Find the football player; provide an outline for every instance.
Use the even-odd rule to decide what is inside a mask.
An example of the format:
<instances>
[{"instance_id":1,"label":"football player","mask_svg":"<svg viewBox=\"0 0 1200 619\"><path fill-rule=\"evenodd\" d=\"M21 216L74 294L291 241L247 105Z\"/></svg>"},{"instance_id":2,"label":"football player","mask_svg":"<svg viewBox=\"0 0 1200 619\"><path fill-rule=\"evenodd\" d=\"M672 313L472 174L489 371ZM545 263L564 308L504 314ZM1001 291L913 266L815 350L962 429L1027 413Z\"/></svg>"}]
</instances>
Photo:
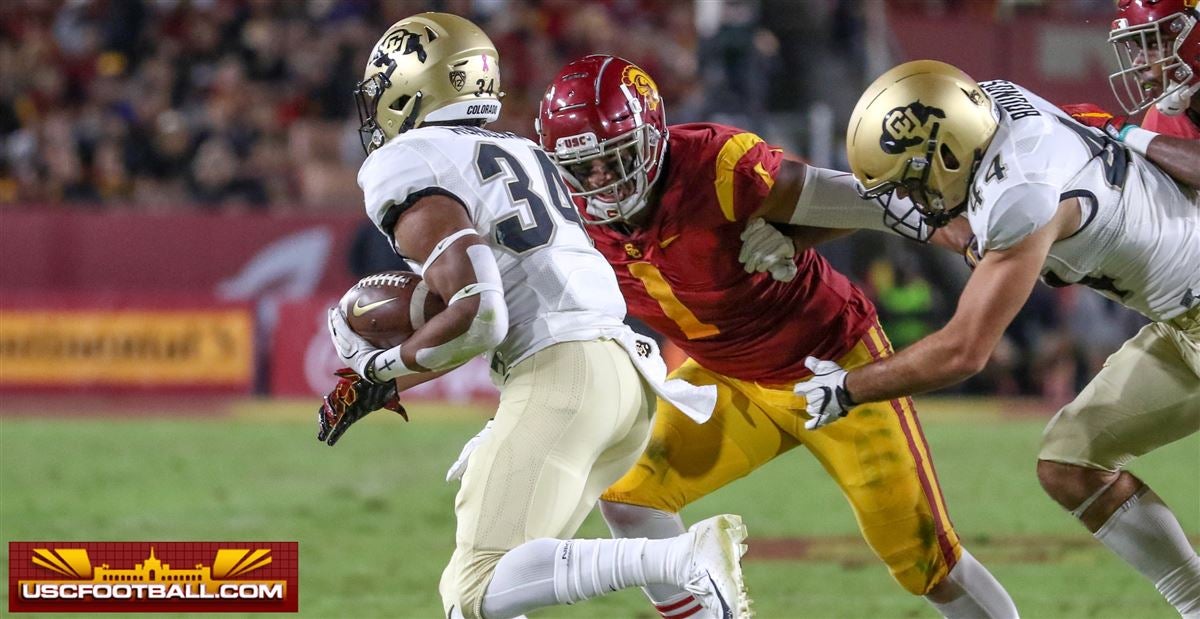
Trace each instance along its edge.
<instances>
[{"instance_id":1,"label":"football player","mask_svg":"<svg viewBox=\"0 0 1200 619\"><path fill-rule=\"evenodd\" d=\"M623 324L625 307L610 267L591 246L554 165L534 142L482 128L499 115L501 86L497 53L490 39L472 23L452 14L424 13L394 23L375 45L356 93L367 157L358 175L370 219L405 258L420 265L429 290L446 301L446 309L421 326L401 346L378 350L351 331L340 308L329 311L329 327L340 357L357 373L348 397L334 397L322 417L322 436L331 442L369 406L399 407L382 396L452 369L483 352L489 355L501 395L493 424L466 466L456 503L456 548L439 584L446 617L504 619L544 606L573 603L631 586L668 585L686 588L715 616L732 619L751 616L739 564L745 530L737 516L717 516L669 539L569 540L602 492L632 465L646 444L656 393L702 420L712 412L704 390L665 379L665 367L651 341L636 336Z\"/></svg>"},{"instance_id":2,"label":"football player","mask_svg":"<svg viewBox=\"0 0 1200 619\"><path fill-rule=\"evenodd\" d=\"M792 395L792 384L809 373L803 362L807 355L834 357L851 368L892 354L869 299L814 251L807 250L765 270L743 267L747 246L780 240L779 233L756 217L780 223L885 228L878 205L860 199L850 174L808 166L746 131L711 123L666 125L664 102L652 77L636 65L614 56L591 55L565 65L550 85L542 101L537 126L541 144L563 171L592 241L612 266L631 313L681 347L691 358L672 375L697 385L716 385L718 402L712 421L695 425L671 401L659 401L650 443L635 467L604 493L600 509L614 534L669 538L685 531L679 510L801 444L810 451L845 493L867 541L905 590L925 597L946 617L1016 617L1010 596L982 565L963 549L940 491L931 456L910 399L902 398L861 406L851 423L830 432L805 429L804 401ZM663 617L689 617L698 607L691 593L669 585L651 585L644 589ZM918 218L911 218L913 236L926 236Z\"/></svg>"},{"instance_id":3,"label":"football player","mask_svg":"<svg viewBox=\"0 0 1200 619\"><path fill-rule=\"evenodd\" d=\"M1120 0L1109 37L1121 67L1109 77L1113 91L1125 112L1131 116L1146 110L1141 127L1128 123L1124 117L1114 116L1094 105L1064 106L1079 122L1105 129L1110 136L1157 164L1178 181L1200 189L1200 94L1200 17L1196 0Z\"/></svg>"},{"instance_id":4,"label":"football player","mask_svg":"<svg viewBox=\"0 0 1200 619\"><path fill-rule=\"evenodd\" d=\"M906 196L931 226L965 212L980 258L947 325L892 357L851 369L833 360L807 360L816 376L795 386L820 426L855 417L859 405L948 387L980 371L1039 277L1051 286L1085 285L1153 320L1113 355L1089 385L1051 420L1043 435L1037 469L1042 487L1108 547L1152 582L1167 601L1186 617L1200 617L1200 560L1171 511L1147 485L1123 469L1136 457L1200 430L1200 196L1104 133L1072 121L1063 111L1016 84L998 79L979 84L953 66L934 61L916 61L897 66L877 79L862 96L849 121L847 147L852 170L870 197Z\"/></svg>"}]
</instances>

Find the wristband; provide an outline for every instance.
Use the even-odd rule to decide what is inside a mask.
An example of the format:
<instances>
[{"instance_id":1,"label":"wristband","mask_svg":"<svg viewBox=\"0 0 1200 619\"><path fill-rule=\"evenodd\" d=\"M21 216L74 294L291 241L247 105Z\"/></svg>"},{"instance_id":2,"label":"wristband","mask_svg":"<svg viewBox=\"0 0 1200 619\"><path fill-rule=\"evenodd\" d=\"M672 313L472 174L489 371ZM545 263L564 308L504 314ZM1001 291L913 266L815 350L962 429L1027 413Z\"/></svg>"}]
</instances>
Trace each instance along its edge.
<instances>
[{"instance_id":1,"label":"wristband","mask_svg":"<svg viewBox=\"0 0 1200 619\"><path fill-rule=\"evenodd\" d=\"M1146 156L1149 143L1160 134L1147 130L1143 129L1135 125L1128 125L1121 130L1118 135L1118 139L1130 149L1143 156Z\"/></svg>"},{"instance_id":2,"label":"wristband","mask_svg":"<svg viewBox=\"0 0 1200 619\"><path fill-rule=\"evenodd\" d=\"M406 366L401 357L401 345L375 354L367 364L367 380L376 383L385 383L400 377L421 373Z\"/></svg>"}]
</instances>

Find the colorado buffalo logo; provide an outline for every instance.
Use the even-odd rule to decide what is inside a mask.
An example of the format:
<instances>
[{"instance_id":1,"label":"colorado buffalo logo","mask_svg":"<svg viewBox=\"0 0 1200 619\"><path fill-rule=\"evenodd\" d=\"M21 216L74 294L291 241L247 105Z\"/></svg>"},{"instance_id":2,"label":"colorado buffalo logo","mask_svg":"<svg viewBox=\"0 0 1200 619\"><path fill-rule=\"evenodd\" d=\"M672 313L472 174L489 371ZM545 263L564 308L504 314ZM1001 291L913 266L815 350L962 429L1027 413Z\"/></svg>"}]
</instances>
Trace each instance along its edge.
<instances>
[{"instance_id":1,"label":"colorado buffalo logo","mask_svg":"<svg viewBox=\"0 0 1200 619\"><path fill-rule=\"evenodd\" d=\"M650 110L656 110L660 101L659 93L656 84L648 74L638 67L631 65L625 68L622 75L622 81L633 88L647 100L647 104Z\"/></svg>"},{"instance_id":2,"label":"colorado buffalo logo","mask_svg":"<svg viewBox=\"0 0 1200 619\"><path fill-rule=\"evenodd\" d=\"M882 124L882 134L880 140L880 145L883 151L889 154L900 154L910 147L921 143L932 133L932 128L926 129L932 118L946 119L945 111L937 108L923 105L917 100L905 106L892 109L884 117Z\"/></svg>"},{"instance_id":3,"label":"colorado buffalo logo","mask_svg":"<svg viewBox=\"0 0 1200 619\"><path fill-rule=\"evenodd\" d=\"M421 34L408 31L407 29L399 28L386 34L380 48L391 52L400 51L401 55L416 54L419 62L423 64L427 59L427 53L421 41ZM426 27L426 29L430 43L437 38L436 34Z\"/></svg>"}]
</instances>

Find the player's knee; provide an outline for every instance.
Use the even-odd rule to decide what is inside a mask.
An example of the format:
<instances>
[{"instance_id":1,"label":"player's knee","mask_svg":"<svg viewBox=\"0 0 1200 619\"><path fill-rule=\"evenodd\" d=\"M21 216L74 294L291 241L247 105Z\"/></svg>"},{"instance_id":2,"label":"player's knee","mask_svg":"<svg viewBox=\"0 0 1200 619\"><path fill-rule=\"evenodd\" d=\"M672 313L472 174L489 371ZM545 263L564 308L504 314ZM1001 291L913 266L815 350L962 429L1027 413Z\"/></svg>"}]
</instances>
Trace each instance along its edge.
<instances>
[{"instance_id":1,"label":"player's knee","mask_svg":"<svg viewBox=\"0 0 1200 619\"><path fill-rule=\"evenodd\" d=\"M948 537L931 541L933 545L922 544L901 549L892 554L882 554L894 579L910 594L921 596L927 595L947 579L961 553L960 546L956 536Z\"/></svg>"},{"instance_id":2,"label":"player's knee","mask_svg":"<svg viewBox=\"0 0 1200 619\"><path fill-rule=\"evenodd\" d=\"M924 562L915 562L902 566L892 566L891 571L894 579L908 592L913 595L922 596L926 595L945 579L948 570L940 569L935 565Z\"/></svg>"},{"instance_id":3,"label":"player's knee","mask_svg":"<svg viewBox=\"0 0 1200 619\"><path fill-rule=\"evenodd\" d=\"M1089 497L1095 488L1103 487L1120 473L1082 467L1076 465L1045 460L1039 460L1037 464L1037 477L1044 491L1059 504L1068 509L1073 509Z\"/></svg>"},{"instance_id":4,"label":"player's knee","mask_svg":"<svg viewBox=\"0 0 1200 619\"><path fill-rule=\"evenodd\" d=\"M482 619L481 611L484 594L498 563L505 553L500 551L477 551L464 554L457 553L452 567L446 568L439 587L445 608L455 607L465 619Z\"/></svg>"},{"instance_id":5,"label":"player's knee","mask_svg":"<svg viewBox=\"0 0 1200 619\"><path fill-rule=\"evenodd\" d=\"M661 538L677 535L684 529L677 513L657 508L612 501L600 500L600 511L607 525L616 537L638 537Z\"/></svg>"}]
</instances>

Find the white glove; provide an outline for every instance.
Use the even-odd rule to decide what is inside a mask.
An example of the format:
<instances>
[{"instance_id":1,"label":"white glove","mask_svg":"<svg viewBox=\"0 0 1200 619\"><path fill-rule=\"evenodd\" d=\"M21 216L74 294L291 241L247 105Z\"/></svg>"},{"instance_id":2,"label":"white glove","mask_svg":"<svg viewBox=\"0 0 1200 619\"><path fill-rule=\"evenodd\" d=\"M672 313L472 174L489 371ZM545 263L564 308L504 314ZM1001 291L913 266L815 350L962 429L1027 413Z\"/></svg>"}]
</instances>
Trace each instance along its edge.
<instances>
[{"instance_id":1,"label":"white glove","mask_svg":"<svg viewBox=\"0 0 1200 619\"><path fill-rule=\"evenodd\" d=\"M446 474L446 482L450 482L456 480L460 480L465 472L470 456L477 447L490 435L494 420L488 420L480 432L470 439L464 446L459 455L457 460L451 465Z\"/></svg>"},{"instance_id":2,"label":"white glove","mask_svg":"<svg viewBox=\"0 0 1200 619\"><path fill-rule=\"evenodd\" d=\"M328 310L328 327L332 340L340 358L343 362L360 376L372 382L379 382L374 379L373 364L376 357L385 350L373 346L351 329L345 316L339 308L335 307Z\"/></svg>"},{"instance_id":3,"label":"white glove","mask_svg":"<svg viewBox=\"0 0 1200 619\"><path fill-rule=\"evenodd\" d=\"M761 218L753 218L739 237L743 243L738 259L743 265L747 273L762 272L769 272L774 279L784 282L792 281L798 272L794 262L795 248L792 239L784 234Z\"/></svg>"},{"instance_id":4,"label":"white glove","mask_svg":"<svg viewBox=\"0 0 1200 619\"><path fill-rule=\"evenodd\" d=\"M806 411L811 417L805 424L806 429L813 430L829 424L847 415L849 409L855 406L851 401L845 386L847 371L835 362L822 360L810 356L805 359L805 365L814 375L810 380L796 384L793 390L795 394L806 397Z\"/></svg>"}]
</instances>

